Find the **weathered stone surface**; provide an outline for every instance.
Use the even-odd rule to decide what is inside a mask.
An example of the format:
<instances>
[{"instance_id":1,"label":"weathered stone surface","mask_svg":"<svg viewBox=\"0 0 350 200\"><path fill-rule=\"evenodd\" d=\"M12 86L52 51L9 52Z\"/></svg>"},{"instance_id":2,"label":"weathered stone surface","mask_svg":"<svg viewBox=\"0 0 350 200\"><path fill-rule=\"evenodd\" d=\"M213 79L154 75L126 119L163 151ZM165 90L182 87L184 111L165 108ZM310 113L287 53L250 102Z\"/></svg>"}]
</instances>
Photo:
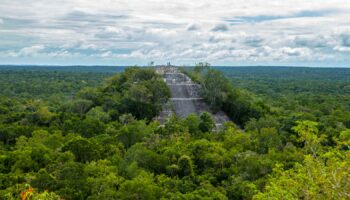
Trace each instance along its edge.
<instances>
[{"instance_id":1,"label":"weathered stone surface","mask_svg":"<svg viewBox=\"0 0 350 200\"><path fill-rule=\"evenodd\" d=\"M182 118L188 117L187 116L192 113L199 115L203 112L210 112L214 116L215 122L217 126L221 126L225 122L230 120L225 113L222 112L212 113L209 108L199 94L200 89L200 85L195 83L186 75L180 72L177 68L173 67L157 67L156 70L157 73L162 75L165 81L169 87L171 91L172 96L167 103L163 106L163 110L157 119L162 123L164 123L168 117L175 113Z\"/></svg>"}]
</instances>

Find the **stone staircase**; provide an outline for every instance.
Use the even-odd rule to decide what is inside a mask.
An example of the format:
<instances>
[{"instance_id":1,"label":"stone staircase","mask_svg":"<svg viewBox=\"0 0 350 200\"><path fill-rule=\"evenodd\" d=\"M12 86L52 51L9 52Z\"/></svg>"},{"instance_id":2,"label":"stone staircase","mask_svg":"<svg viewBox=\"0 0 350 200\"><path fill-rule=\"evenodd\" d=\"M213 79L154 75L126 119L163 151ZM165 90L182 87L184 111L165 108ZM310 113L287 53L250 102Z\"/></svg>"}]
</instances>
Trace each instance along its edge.
<instances>
[{"instance_id":1,"label":"stone staircase","mask_svg":"<svg viewBox=\"0 0 350 200\"><path fill-rule=\"evenodd\" d=\"M225 122L230 120L225 113L221 112L213 113L204 101L200 96L199 92L201 87L199 84L195 83L186 75L182 73L175 67L170 67L158 67L155 69L158 74L162 75L164 80L170 89L172 95L168 102L163 106L163 110L157 118L163 124L169 117L175 113L179 117L183 118L187 117L191 113L195 114L199 116L203 112L208 112L212 114L215 121L217 127L219 127Z\"/></svg>"}]
</instances>

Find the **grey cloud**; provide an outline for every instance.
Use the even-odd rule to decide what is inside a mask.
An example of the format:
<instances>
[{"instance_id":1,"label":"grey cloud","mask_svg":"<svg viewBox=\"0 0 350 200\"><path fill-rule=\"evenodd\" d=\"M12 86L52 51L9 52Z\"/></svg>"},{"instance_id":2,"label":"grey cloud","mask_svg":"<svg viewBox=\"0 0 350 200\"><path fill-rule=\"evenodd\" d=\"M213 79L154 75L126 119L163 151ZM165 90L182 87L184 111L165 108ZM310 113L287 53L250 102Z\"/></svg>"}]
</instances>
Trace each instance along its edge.
<instances>
[{"instance_id":1,"label":"grey cloud","mask_svg":"<svg viewBox=\"0 0 350 200\"><path fill-rule=\"evenodd\" d=\"M246 38L244 42L245 44L249 46L256 47L261 46L261 44L264 40L263 38L256 36L250 36Z\"/></svg>"},{"instance_id":2,"label":"grey cloud","mask_svg":"<svg viewBox=\"0 0 350 200\"><path fill-rule=\"evenodd\" d=\"M115 22L117 20L113 16L109 15L99 15L89 14L82 12L72 12L60 17L53 19L48 19L50 18L45 19L27 18L19 16L17 17L7 17L1 18L7 22L4 24L5 28L10 29L16 30L24 28L30 28L30 30L36 30L36 31L45 29L58 30L74 30L78 32L82 33L86 30L93 30L96 28L103 26L107 26L107 25Z\"/></svg>"},{"instance_id":3,"label":"grey cloud","mask_svg":"<svg viewBox=\"0 0 350 200\"><path fill-rule=\"evenodd\" d=\"M217 43L221 41L223 39L214 36L210 36L208 41L211 43Z\"/></svg>"},{"instance_id":4,"label":"grey cloud","mask_svg":"<svg viewBox=\"0 0 350 200\"><path fill-rule=\"evenodd\" d=\"M89 31L97 29L103 27L110 26L111 24L120 23L125 21L131 18L131 17L127 15L123 15L104 13L91 13L79 11L73 11L68 13L67 13L63 16L58 17L50 23L40 24L40 26L48 28L53 28L68 29L77 31L81 32L85 29Z\"/></svg>"},{"instance_id":5,"label":"grey cloud","mask_svg":"<svg viewBox=\"0 0 350 200\"><path fill-rule=\"evenodd\" d=\"M218 24L211 29L211 30L215 32L224 32L229 30L228 26L225 24Z\"/></svg>"},{"instance_id":6,"label":"grey cloud","mask_svg":"<svg viewBox=\"0 0 350 200\"><path fill-rule=\"evenodd\" d=\"M97 30L94 36L97 38L102 40L108 38L106 39L113 40L132 40L135 35L138 32L127 27L114 27L108 26L102 29L103 30L99 29L98 32Z\"/></svg>"},{"instance_id":7,"label":"grey cloud","mask_svg":"<svg viewBox=\"0 0 350 200\"><path fill-rule=\"evenodd\" d=\"M340 38L341 40L342 46L349 47L350 47L350 34L342 34L341 36L340 34Z\"/></svg>"},{"instance_id":8,"label":"grey cloud","mask_svg":"<svg viewBox=\"0 0 350 200\"><path fill-rule=\"evenodd\" d=\"M93 22L107 20L115 21L116 20L122 20L130 18L130 16L124 15L105 14L101 14L91 13L79 11L75 11L68 13L63 19L67 20L80 21L88 21Z\"/></svg>"},{"instance_id":9,"label":"grey cloud","mask_svg":"<svg viewBox=\"0 0 350 200\"><path fill-rule=\"evenodd\" d=\"M299 36L294 39L294 43L298 46L306 47L321 48L329 46L329 39L326 38L322 36L315 37L309 38L311 37L301 37Z\"/></svg>"},{"instance_id":10,"label":"grey cloud","mask_svg":"<svg viewBox=\"0 0 350 200\"><path fill-rule=\"evenodd\" d=\"M200 27L196 24L189 24L186 29L188 31L196 31L200 29Z\"/></svg>"},{"instance_id":11,"label":"grey cloud","mask_svg":"<svg viewBox=\"0 0 350 200\"><path fill-rule=\"evenodd\" d=\"M232 24L247 23L258 23L268 21L272 21L276 20L287 19L313 17L321 17L340 12L340 10L336 9L323 9L319 10L305 10L290 14L284 15L267 15L247 16L238 16L233 19L225 20L228 22Z\"/></svg>"},{"instance_id":12,"label":"grey cloud","mask_svg":"<svg viewBox=\"0 0 350 200\"><path fill-rule=\"evenodd\" d=\"M0 19L0 24L4 24L5 28L12 29L21 28L31 26L37 26L38 22L36 20L30 19L16 18L10 17L7 17ZM4 23L5 20L8 23Z\"/></svg>"}]
</instances>

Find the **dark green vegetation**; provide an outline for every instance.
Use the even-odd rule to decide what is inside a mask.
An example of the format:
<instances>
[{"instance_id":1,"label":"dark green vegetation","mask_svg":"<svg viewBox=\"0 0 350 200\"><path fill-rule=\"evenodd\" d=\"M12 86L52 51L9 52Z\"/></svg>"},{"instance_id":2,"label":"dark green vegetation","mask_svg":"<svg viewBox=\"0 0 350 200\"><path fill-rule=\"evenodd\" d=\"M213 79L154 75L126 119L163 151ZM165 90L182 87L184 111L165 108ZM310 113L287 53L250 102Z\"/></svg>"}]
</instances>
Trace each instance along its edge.
<instances>
[{"instance_id":1,"label":"dark green vegetation","mask_svg":"<svg viewBox=\"0 0 350 200\"><path fill-rule=\"evenodd\" d=\"M345 128L350 128L350 69L346 68L331 69L329 68L309 68L265 67L261 68L257 67L250 67L248 68L219 68L231 81L236 87L243 88L254 93L254 94L262 99L264 103L268 104L275 118L279 118L280 123L284 126L284 130L289 131L295 121L300 120L308 120L315 121L319 123L318 127L328 138L331 143L333 136L339 136L339 133Z\"/></svg>"},{"instance_id":2,"label":"dark green vegetation","mask_svg":"<svg viewBox=\"0 0 350 200\"><path fill-rule=\"evenodd\" d=\"M71 98L81 89L85 87L91 87L99 85L104 78L110 76L110 74L96 73L82 73L60 72L54 72L32 71L27 72L19 71L0 71L0 82L1 88L0 95L13 98L20 98L24 99L39 98L43 99L52 98L61 98L65 99L67 98Z\"/></svg>"},{"instance_id":3,"label":"dark green vegetation","mask_svg":"<svg viewBox=\"0 0 350 200\"><path fill-rule=\"evenodd\" d=\"M151 69L129 68L124 72L110 77L105 73L68 72L45 70L35 72L0 70L1 86L8 89L1 91L0 108L0 199L122 199L349 199L350 183L350 140L349 79L349 69L328 69L324 69L264 68L220 68L229 79L205 65L199 65L190 75L203 85L202 94L213 110L223 109L239 127L232 123L225 124L222 130L212 133L213 121L207 112L198 117L190 114L186 119L171 118L163 127L152 120L158 113L162 104L169 96L169 90L159 77Z\"/></svg>"}]
</instances>

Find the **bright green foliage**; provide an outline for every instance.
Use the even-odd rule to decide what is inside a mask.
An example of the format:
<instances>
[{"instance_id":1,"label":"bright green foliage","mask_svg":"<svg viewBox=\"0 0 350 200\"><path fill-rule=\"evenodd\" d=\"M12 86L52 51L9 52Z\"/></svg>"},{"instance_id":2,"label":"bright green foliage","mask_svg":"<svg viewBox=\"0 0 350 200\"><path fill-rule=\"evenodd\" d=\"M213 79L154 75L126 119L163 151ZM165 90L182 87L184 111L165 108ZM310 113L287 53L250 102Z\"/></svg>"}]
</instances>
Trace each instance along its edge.
<instances>
[{"instance_id":1,"label":"bright green foliage","mask_svg":"<svg viewBox=\"0 0 350 200\"><path fill-rule=\"evenodd\" d=\"M205 129L207 128L205 123L203 123L203 120L200 120L197 115L193 114L190 114L185 120L184 122L185 124L188 128L189 133L194 136L195 136L199 135L201 130L199 130L200 125L202 124L203 128ZM208 123L210 123L210 120L209 122L211 116L210 116L206 118L208 118ZM212 124L207 124L210 125Z\"/></svg>"},{"instance_id":2,"label":"bright green foliage","mask_svg":"<svg viewBox=\"0 0 350 200\"><path fill-rule=\"evenodd\" d=\"M350 184L349 172L350 156L348 152L340 158L334 158L335 155L331 154L325 155L327 160L315 158L310 156L306 156L303 165L298 164L292 169L285 171L278 165L274 170L273 176L269 180L264 192L256 195L253 199L329 199L348 199L350 194L349 190Z\"/></svg>"},{"instance_id":3,"label":"bright green foliage","mask_svg":"<svg viewBox=\"0 0 350 200\"><path fill-rule=\"evenodd\" d=\"M52 192L49 192L45 191L45 192L39 194L35 194L30 198L33 200L60 200L61 198L56 194Z\"/></svg>"},{"instance_id":4,"label":"bright green foliage","mask_svg":"<svg viewBox=\"0 0 350 200\"><path fill-rule=\"evenodd\" d=\"M338 140L338 143L344 148L348 150L350 150L350 130L348 129L349 130L342 131L340 134L338 139L335 138L335 140Z\"/></svg>"},{"instance_id":5,"label":"bright green foliage","mask_svg":"<svg viewBox=\"0 0 350 200\"><path fill-rule=\"evenodd\" d=\"M258 152L261 153L268 153L269 149L278 149L282 148L282 143L279 135L277 130L274 128L262 128L259 134L258 132L256 136L257 138L256 144L258 146L256 147Z\"/></svg>"},{"instance_id":6,"label":"bright green foliage","mask_svg":"<svg viewBox=\"0 0 350 200\"><path fill-rule=\"evenodd\" d=\"M153 131L151 127L146 125L147 124L143 121L135 121L125 125L121 128L117 134L117 140L124 144L125 147L127 148L138 142L141 142L145 137L149 136L152 132Z\"/></svg>"},{"instance_id":7,"label":"bright green foliage","mask_svg":"<svg viewBox=\"0 0 350 200\"><path fill-rule=\"evenodd\" d=\"M335 149L326 153L321 153L316 150L321 149L321 144L322 138L315 136L318 132L317 123L309 121L299 121L297 126L292 129L299 133L300 141L305 142L305 149L312 153L312 155L306 155L302 165L300 164L296 164L293 169L284 171L281 165L277 165L263 193L257 194L253 199L335 199L347 199L350 194L349 190L350 186L350 178L348 175L350 172L349 166L350 162L350 155L348 151L342 152Z\"/></svg>"},{"instance_id":8,"label":"bright green foliage","mask_svg":"<svg viewBox=\"0 0 350 200\"><path fill-rule=\"evenodd\" d=\"M119 199L132 200L138 199L143 200L141 199L148 200L155 200L160 198L162 193L162 191L160 187L156 185L153 181L153 177L150 175L146 173L142 173L142 174L134 178L135 179L125 181L120 187L118 194Z\"/></svg>"},{"instance_id":9,"label":"bright green foliage","mask_svg":"<svg viewBox=\"0 0 350 200\"><path fill-rule=\"evenodd\" d=\"M113 166L111 162L106 160L101 160L89 163L85 168L85 173L88 175L87 182L91 195L87 198L92 200L117 199L118 195L116 190L124 180L122 177L118 176L118 170L116 166Z\"/></svg>"},{"instance_id":10,"label":"bright green foliage","mask_svg":"<svg viewBox=\"0 0 350 200\"><path fill-rule=\"evenodd\" d=\"M200 63L190 75L202 84L202 95L213 109L225 111L235 123L229 121L216 129L211 114L189 115L185 120L173 115L163 126L153 120L170 95L169 90L161 78L152 69L133 67L113 76L97 87L102 77L107 75L85 73L38 72L42 77L30 72L0 72L0 81L4 86L0 100L0 199L63 199L67 200L86 199L90 200L121 199L167 199L178 200L219 199L349 199L350 133L348 96L345 91L349 82L340 74L333 72L340 80L333 82L336 86L326 84L330 80L317 77L317 83L300 85L309 82L303 74L299 84L293 77L284 84L280 74L269 75L261 69L261 77L247 74L232 85L225 75L234 76L227 71L223 74L209 68L208 63ZM295 72L286 70L283 77ZM254 95L238 87L254 91ZM315 88L314 84L325 86Z\"/></svg>"},{"instance_id":11,"label":"bright green foliage","mask_svg":"<svg viewBox=\"0 0 350 200\"><path fill-rule=\"evenodd\" d=\"M320 135L322 136L317 135L318 133L317 125L319 125L315 122L309 121L297 121L297 126L296 126L291 129L298 133L300 142L304 142L305 148L312 153L315 158L323 140L324 140L324 136Z\"/></svg>"}]
</instances>

